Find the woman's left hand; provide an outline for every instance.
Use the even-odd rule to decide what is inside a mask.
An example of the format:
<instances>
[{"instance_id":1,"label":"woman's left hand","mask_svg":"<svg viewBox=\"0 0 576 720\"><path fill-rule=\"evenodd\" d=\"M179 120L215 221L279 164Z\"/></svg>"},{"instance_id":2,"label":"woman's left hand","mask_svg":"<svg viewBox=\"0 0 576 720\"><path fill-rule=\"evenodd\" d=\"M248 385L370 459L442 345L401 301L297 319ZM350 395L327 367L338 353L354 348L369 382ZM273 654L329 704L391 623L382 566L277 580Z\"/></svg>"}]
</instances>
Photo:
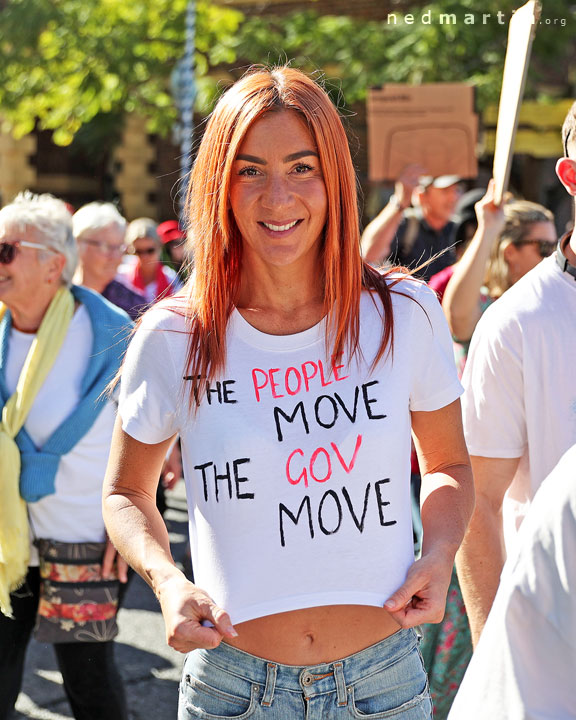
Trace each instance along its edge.
<instances>
[{"instance_id":1,"label":"woman's left hand","mask_svg":"<svg viewBox=\"0 0 576 720\"><path fill-rule=\"evenodd\" d=\"M118 552L108 537L106 539L106 546L102 562L102 578L106 580L118 578L119 582L126 583L128 579L127 570L128 572L128 565L126 562ZM114 571L114 564L116 564L116 574Z\"/></svg>"},{"instance_id":2,"label":"woman's left hand","mask_svg":"<svg viewBox=\"0 0 576 720\"><path fill-rule=\"evenodd\" d=\"M415 561L408 571L405 582L385 603L384 607L398 623L404 629L427 623L440 623L444 616L447 593L451 577L454 558L447 554L439 552L431 552Z\"/></svg>"}]
</instances>

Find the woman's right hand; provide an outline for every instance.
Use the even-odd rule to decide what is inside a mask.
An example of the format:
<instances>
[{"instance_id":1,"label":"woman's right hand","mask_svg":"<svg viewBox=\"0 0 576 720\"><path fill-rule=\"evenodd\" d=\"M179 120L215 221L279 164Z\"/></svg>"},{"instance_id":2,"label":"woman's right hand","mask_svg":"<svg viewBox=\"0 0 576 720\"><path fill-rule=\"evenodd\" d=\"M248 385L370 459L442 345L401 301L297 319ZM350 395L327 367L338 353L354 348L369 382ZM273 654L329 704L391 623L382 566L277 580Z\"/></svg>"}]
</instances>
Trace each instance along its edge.
<instances>
[{"instance_id":1,"label":"woman's right hand","mask_svg":"<svg viewBox=\"0 0 576 720\"><path fill-rule=\"evenodd\" d=\"M503 208L510 196L508 192L501 205L496 205L494 201L495 184L492 178L489 183L485 194L474 206L478 222L479 229L483 230L483 237L487 238L491 245L493 239L499 235L503 228L505 223L504 211Z\"/></svg>"},{"instance_id":2,"label":"woman's right hand","mask_svg":"<svg viewBox=\"0 0 576 720\"><path fill-rule=\"evenodd\" d=\"M160 603L165 625L167 642L169 646L182 653L186 653L199 648L211 649L217 647L223 639L238 637L228 614L214 603L206 593L182 576L173 576L162 582L156 589L156 594ZM202 625L205 621L209 622L213 627Z\"/></svg>"}]
</instances>

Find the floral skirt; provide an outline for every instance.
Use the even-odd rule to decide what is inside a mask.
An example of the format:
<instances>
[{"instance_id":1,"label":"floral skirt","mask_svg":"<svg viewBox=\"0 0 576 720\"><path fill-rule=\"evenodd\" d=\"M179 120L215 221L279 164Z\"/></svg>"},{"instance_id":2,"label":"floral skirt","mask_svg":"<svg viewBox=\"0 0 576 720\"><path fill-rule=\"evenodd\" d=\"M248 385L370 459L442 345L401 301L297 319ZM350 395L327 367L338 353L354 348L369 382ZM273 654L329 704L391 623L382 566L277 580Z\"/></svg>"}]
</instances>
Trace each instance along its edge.
<instances>
[{"instance_id":1,"label":"floral skirt","mask_svg":"<svg viewBox=\"0 0 576 720\"><path fill-rule=\"evenodd\" d=\"M448 592L445 617L441 623L422 625L422 637L421 650L429 679L430 693L434 703L434 720L445 720L451 707L455 695L459 687L472 655L472 646L469 624L457 576L454 568Z\"/></svg>"}]
</instances>

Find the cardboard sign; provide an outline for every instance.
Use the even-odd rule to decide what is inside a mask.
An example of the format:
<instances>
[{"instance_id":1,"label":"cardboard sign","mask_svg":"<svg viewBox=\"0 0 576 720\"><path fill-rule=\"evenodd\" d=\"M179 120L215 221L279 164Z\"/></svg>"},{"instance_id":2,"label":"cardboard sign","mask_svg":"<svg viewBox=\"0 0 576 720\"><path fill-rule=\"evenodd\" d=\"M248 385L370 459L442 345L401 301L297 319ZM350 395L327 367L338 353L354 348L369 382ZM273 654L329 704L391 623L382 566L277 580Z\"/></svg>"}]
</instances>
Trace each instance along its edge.
<instances>
[{"instance_id":1,"label":"cardboard sign","mask_svg":"<svg viewBox=\"0 0 576 720\"><path fill-rule=\"evenodd\" d=\"M508 187L515 137L518 124L518 118L524 90L532 44L542 7L537 0L530 0L516 12L510 21L506 56L500 101L495 146L493 173L495 184L495 203L500 204Z\"/></svg>"},{"instance_id":2,"label":"cardboard sign","mask_svg":"<svg viewBox=\"0 0 576 720\"><path fill-rule=\"evenodd\" d=\"M369 165L369 176L371 180L395 180L407 164L416 163L422 165L428 175L458 175L464 178L477 176L476 146L478 134L478 117L474 112L474 89L471 85L459 83L434 83L417 86L398 84L387 84L380 88L369 90L367 110Z\"/></svg>"}]
</instances>

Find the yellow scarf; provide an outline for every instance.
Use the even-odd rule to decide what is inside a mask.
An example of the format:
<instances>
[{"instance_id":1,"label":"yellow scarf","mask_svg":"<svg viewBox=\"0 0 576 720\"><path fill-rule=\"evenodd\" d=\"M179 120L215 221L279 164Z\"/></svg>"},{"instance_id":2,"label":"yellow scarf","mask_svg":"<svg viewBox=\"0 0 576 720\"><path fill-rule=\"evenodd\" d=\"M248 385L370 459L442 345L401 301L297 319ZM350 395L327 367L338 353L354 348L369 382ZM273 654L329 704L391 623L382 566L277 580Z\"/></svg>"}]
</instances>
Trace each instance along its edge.
<instances>
[{"instance_id":1,"label":"yellow scarf","mask_svg":"<svg viewBox=\"0 0 576 720\"><path fill-rule=\"evenodd\" d=\"M26 504L19 495L20 466L20 452L14 439L24 424L36 396L52 367L58 355L74 313L74 298L67 288L62 287L56 293L46 312L24 363L15 392L3 407L0 428L0 610L4 615L12 616L10 593L19 587L26 577L29 558L29 534ZM6 313L7 307L0 302L0 322Z\"/></svg>"}]
</instances>

